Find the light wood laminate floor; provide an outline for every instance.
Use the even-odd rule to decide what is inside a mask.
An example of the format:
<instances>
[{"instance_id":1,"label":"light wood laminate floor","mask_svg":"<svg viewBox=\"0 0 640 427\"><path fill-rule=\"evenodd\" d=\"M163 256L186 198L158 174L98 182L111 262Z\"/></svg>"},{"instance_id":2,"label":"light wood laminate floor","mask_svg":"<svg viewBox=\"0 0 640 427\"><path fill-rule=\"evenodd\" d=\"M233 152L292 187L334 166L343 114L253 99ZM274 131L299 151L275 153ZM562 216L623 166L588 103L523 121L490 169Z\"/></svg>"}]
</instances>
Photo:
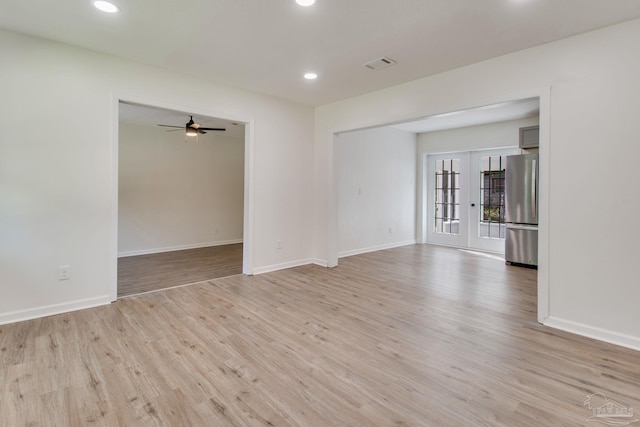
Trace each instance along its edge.
<instances>
[{"instance_id":1,"label":"light wood laminate floor","mask_svg":"<svg viewBox=\"0 0 640 427\"><path fill-rule=\"evenodd\" d=\"M448 248L415 245L341 259L337 269L306 266L251 277L239 275L122 299L112 305L8 325L0 326L0 426L534 426L587 426L591 411L582 404L590 394L600 392L624 406L640 409L640 353L542 326L536 323L536 271L508 266L496 260Z\"/></svg>"},{"instance_id":2,"label":"light wood laminate floor","mask_svg":"<svg viewBox=\"0 0 640 427\"><path fill-rule=\"evenodd\" d=\"M118 258L118 297L163 289L242 273L243 244L242 243L159 253L126 257Z\"/></svg>"}]
</instances>

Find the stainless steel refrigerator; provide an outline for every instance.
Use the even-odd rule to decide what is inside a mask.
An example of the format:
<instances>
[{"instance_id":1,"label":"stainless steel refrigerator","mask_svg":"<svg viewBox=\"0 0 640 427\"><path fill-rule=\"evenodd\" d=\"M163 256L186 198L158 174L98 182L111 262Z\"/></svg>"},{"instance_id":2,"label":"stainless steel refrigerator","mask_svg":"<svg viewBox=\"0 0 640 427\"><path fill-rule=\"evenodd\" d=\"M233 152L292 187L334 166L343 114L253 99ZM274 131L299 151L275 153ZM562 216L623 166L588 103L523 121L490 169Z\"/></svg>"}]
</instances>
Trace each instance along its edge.
<instances>
[{"instance_id":1,"label":"stainless steel refrigerator","mask_svg":"<svg viewBox=\"0 0 640 427\"><path fill-rule=\"evenodd\" d=\"M505 186L505 221L506 225L505 246L505 261L509 264L537 267L538 263L538 190L539 183L538 170L538 154L524 154L522 155L507 156L506 161Z\"/></svg>"}]
</instances>

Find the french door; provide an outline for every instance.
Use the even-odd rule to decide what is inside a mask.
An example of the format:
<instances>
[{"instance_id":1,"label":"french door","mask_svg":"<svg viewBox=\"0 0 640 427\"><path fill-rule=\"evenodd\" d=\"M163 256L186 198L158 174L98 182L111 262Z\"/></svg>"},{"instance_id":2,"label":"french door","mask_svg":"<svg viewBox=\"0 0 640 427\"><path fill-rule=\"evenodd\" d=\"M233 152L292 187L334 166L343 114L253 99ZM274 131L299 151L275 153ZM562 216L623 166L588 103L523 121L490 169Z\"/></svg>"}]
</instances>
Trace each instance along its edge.
<instances>
[{"instance_id":1,"label":"french door","mask_svg":"<svg viewBox=\"0 0 640 427\"><path fill-rule=\"evenodd\" d=\"M468 246L468 228L469 224L468 217L469 213L468 204L468 187L469 153L450 153L452 154L431 155L427 156L427 177L426 181L427 195L427 241L431 243L464 247Z\"/></svg>"},{"instance_id":2,"label":"french door","mask_svg":"<svg viewBox=\"0 0 640 427\"><path fill-rule=\"evenodd\" d=\"M516 147L496 150L489 150L432 155L427 156L427 175L426 179L427 197L427 242L431 243L462 247L500 253L504 253L504 238L505 234L504 215L504 192L505 156L520 153Z\"/></svg>"}]
</instances>

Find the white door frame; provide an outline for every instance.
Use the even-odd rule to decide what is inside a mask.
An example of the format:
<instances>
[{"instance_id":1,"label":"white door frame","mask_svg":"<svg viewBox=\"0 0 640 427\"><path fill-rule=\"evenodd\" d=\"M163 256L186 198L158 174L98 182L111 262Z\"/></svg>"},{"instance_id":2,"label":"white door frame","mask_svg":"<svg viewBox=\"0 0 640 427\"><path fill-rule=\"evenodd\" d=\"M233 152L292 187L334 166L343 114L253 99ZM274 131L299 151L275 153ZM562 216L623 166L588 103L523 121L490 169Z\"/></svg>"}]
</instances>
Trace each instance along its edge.
<instances>
[{"instance_id":1,"label":"white door frame","mask_svg":"<svg viewBox=\"0 0 640 427\"><path fill-rule=\"evenodd\" d=\"M110 249L111 256L109 272L109 296L112 302L117 301L117 271L118 249L118 212L119 196L118 192L119 150L119 102L125 102L178 111L187 111L197 115L220 118L226 120L238 122L245 124L244 198L243 217L243 274L249 275L253 274L253 264L254 242L253 236L254 212L254 120L248 117L234 116L222 111L208 110L191 106L177 105L165 100L151 99L130 94L112 94L112 139L111 161L112 165L111 230L112 235Z\"/></svg>"},{"instance_id":2,"label":"white door frame","mask_svg":"<svg viewBox=\"0 0 640 427\"><path fill-rule=\"evenodd\" d=\"M522 99L538 98L540 102L539 121L539 174L540 178L538 266L537 289L538 287L537 319L539 323L544 323L549 316L550 256L549 252L550 230L549 216L550 194L549 165L550 161L550 126L551 86L545 86L523 91L518 91L507 97L493 98L486 98L484 103L476 100L475 104L459 105L456 110L461 110ZM430 115L425 115L421 108L428 109L428 104L426 100L424 105L420 105L401 116L394 115L389 111L389 122L368 123L360 127L356 126L352 127L330 129L328 137L332 140L328 148L326 172L329 184L326 217L326 264L330 267L338 266L337 245L337 185L335 149L338 134L344 132L411 121L420 118L435 115L439 112L429 111ZM417 193L420 199L417 205L419 218L425 217L421 211L425 206L425 196L424 179L417 179L419 187ZM417 234L420 241L424 242L424 225L422 221L417 221L419 229ZM422 170L418 176L423 176L425 158L419 164ZM440 111L440 113L446 113L451 111Z\"/></svg>"}]
</instances>

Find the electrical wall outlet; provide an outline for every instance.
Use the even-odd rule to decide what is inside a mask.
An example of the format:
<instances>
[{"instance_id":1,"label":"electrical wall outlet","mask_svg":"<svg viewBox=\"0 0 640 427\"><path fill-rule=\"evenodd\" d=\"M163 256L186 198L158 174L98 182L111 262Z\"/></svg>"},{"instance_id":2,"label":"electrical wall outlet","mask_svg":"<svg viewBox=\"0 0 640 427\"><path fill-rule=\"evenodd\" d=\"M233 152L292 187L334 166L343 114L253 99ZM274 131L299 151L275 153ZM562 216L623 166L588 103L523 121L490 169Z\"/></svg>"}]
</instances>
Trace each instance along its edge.
<instances>
[{"instance_id":1,"label":"electrical wall outlet","mask_svg":"<svg viewBox=\"0 0 640 427\"><path fill-rule=\"evenodd\" d=\"M71 278L71 269L69 265L63 265L58 267L58 280L67 280Z\"/></svg>"},{"instance_id":2,"label":"electrical wall outlet","mask_svg":"<svg viewBox=\"0 0 640 427\"><path fill-rule=\"evenodd\" d=\"M283 241L281 240L277 240L276 243L276 249L281 250L283 247Z\"/></svg>"}]
</instances>

